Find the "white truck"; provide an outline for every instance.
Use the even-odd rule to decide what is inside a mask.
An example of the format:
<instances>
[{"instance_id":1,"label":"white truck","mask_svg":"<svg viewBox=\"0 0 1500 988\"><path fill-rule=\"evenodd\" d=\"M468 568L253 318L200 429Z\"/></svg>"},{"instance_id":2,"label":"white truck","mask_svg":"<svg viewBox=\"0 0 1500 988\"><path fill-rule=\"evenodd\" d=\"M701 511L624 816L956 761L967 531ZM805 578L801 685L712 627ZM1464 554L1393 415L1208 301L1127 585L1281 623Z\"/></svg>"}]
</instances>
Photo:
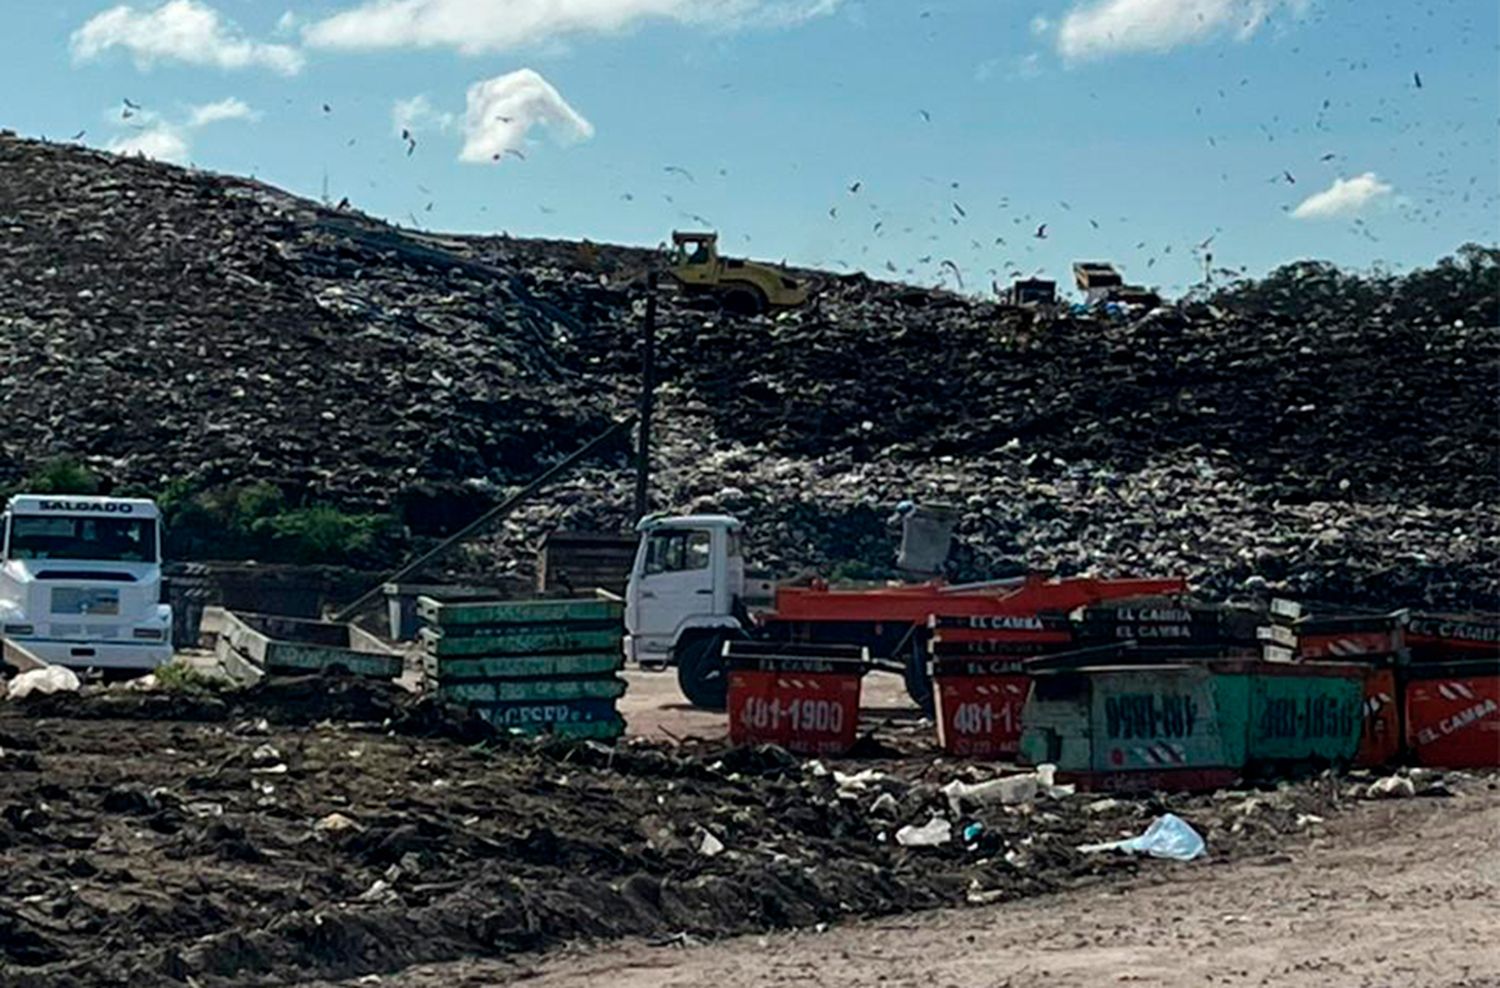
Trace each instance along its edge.
<instances>
[{"instance_id":1,"label":"white truck","mask_svg":"<svg viewBox=\"0 0 1500 988\"><path fill-rule=\"evenodd\" d=\"M151 500L87 496L22 494L11 498L0 516L0 636L49 664L105 671L149 671L171 660L172 610L161 602L161 541L159 509Z\"/></svg>"}]
</instances>

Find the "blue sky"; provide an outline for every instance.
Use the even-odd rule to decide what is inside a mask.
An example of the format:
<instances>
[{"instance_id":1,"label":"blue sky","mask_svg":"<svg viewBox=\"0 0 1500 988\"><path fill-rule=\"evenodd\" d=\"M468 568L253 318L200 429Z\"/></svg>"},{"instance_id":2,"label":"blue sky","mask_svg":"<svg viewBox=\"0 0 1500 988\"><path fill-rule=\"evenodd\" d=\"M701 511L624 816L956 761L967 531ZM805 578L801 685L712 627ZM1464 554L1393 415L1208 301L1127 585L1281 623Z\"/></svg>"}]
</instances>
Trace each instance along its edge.
<instances>
[{"instance_id":1,"label":"blue sky","mask_svg":"<svg viewBox=\"0 0 1500 988\"><path fill-rule=\"evenodd\" d=\"M435 229L650 244L709 220L734 252L951 286L950 259L975 291L1015 270L1066 279L1073 259L1115 259L1132 279L1177 292L1203 277L1203 241L1215 267L1261 272L1290 260L1314 256L1357 267L1426 265L1466 241L1495 242L1500 223L1500 7L1491 0L940 0L336 0L267 3L257 0L0 0L7 29L0 37L0 127L103 147L136 147L212 170L252 175L302 194L343 199L379 217ZM403 117L416 148L401 139L395 105L423 96Z\"/></svg>"}]
</instances>

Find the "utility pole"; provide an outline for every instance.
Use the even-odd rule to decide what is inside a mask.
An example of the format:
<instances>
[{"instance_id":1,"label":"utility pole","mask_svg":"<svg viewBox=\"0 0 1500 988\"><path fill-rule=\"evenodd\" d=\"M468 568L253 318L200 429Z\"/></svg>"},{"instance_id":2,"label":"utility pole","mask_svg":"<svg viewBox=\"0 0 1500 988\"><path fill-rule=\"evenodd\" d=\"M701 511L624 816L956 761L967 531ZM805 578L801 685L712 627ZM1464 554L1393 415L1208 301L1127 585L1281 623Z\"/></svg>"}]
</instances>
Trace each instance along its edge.
<instances>
[{"instance_id":1,"label":"utility pole","mask_svg":"<svg viewBox=\"0 0 1500 988\"><path fill-rule=\"evenodd\" d=\"M656 383L655 352L657 293L658 284L656 271L651 271L646 276L647 292L641 346L641 389L639 401L638 426L637 470L635 492L635 515L638 520L649 513L649 486L652 419L654 408L654 394Z\"/></svg>"}]
</instances>

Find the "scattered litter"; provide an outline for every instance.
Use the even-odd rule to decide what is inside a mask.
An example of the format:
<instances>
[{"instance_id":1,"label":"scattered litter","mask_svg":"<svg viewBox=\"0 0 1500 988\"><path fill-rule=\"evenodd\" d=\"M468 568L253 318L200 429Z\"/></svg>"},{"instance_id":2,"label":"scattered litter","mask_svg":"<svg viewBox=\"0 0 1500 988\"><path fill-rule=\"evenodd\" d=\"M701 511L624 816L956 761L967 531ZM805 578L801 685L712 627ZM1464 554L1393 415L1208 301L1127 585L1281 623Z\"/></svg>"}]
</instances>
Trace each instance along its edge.
<instances>
[{"instance_id":1,"label":"scattered litter","mask_svg":"<svg viewBox=\"0 0 1500 988\"><path fill-rule=\"evenodd\" d=\"M948 843L952 837L952 825L948 820L934 815L927 823L920 827L910 825L902 827L896 834L897 843L902 846L915 847L939 846Z\"/></svg>"},{"instance_id":2,"label":"scattered litter","mask_svg":"<svg viewBox=\"0 0 1500 988\"><path fill-rule=\"evenodd\" d=\"M1205 853L1205 845L1201 836L1185 821L1170 812L1155 819L1145 832L1138 837L1117 841L1079 846L1078 850L1083 853L1095 853L1117 849L1129 853L1144 853L1153 857L1166 858L1182 861L1189 861Z\"/></svg>"},{"instance_id":3,"label":"scattered litter","mask_svg":"<svg viewBox=\"0 0 1500 988\"><path fill-rule=\"evenodd\" d=\"M1374 782L1370 784L1366 791L1366 798L1373 799L1400 799L1411 798L1416 795L1416 787L1410 778L1398 775L1393 775Z\"/></svg>"},{"instance_id":4,"label":"scattered litter","mask_svg":"<svg viewBox=\"0 0 1500 988\"><path fill-rule=\"evenodd\" d=\"M313 829L318 832L329 832L336 833L354 829L360 829L358 823L349 817L341 813L333 812L317 820L313 825Z\"/></svg>"},{"instance_id":5,"label":"scattered litter","mask_svg":"<svg viewBox=\"0 0 1500 988\"><path fill-rule=\"evenodd\" d=\"M53 694L61 692L78 692L81 687L80 680L72 670L61 666L49 666L44 668L23 672L10 681L7 693L8 699L19 700L34 693L43 694Z\"/></svg>"},{"instance_id":6,"label":"scattered litter","mask_svg":"<svg viewBox=\"0 0 1500 988\"><path fill-rule=\"evenodd\" d=\"M897 812L899 805L895 796L887 792L879 795L872 803L869 809L870 814L876 816L892 816Z\"/></svg>"},{"instance_id":7,"label":"scattered litter","mask_svg":"<svg viewBox=\"0 0 1500 988\"><path fill-rule=\"evenodd\" d=\"M706 829L701 832L698 848L698 853L706 857L714 857L725 851L725 844Z\"/></svg>"}]
</instances>

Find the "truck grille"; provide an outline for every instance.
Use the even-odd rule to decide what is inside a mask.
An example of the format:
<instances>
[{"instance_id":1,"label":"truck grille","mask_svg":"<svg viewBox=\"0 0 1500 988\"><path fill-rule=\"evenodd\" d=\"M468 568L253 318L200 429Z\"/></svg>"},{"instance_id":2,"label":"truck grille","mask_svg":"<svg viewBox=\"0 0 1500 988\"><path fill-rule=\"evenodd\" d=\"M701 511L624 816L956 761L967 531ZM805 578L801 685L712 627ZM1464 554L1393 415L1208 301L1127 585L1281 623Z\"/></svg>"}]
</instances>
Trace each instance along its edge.
<instances>
[{"instance_id":1,"label":"truck grille","mask_svg":"<svg viewBox=\"0 0 1500 988\"><path fill-rule=\"evenodd\" d=\"M56 587L51 590L51 613L67 615L116 616L120 613L119 602L119 590L112 588L96 588Z\"/></svg>"},{"instance_id":2,"label":"truck grille","mask_svg":"<svg viewBox=\"0 0 1500 988\"><path fill-rule=\"evenodd\" d=\"M99 640L118 638L121 632L120 626L97 626L93 625L53 623L50 627L50 637L61 639L76 639Z\"/></svg>"}]
</instances>

